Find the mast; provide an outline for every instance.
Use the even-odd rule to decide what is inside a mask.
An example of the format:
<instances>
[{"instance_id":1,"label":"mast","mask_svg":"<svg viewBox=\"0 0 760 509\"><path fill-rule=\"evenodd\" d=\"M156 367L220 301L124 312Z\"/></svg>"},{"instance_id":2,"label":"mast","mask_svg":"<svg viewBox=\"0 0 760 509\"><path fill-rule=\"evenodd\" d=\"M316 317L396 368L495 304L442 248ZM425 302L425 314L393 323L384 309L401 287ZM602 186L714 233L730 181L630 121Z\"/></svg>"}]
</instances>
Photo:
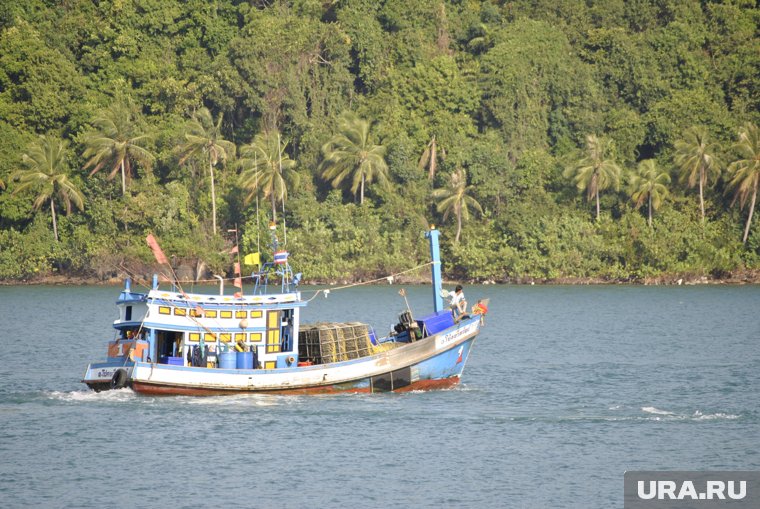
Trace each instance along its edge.
<instances>
[{"instance_id":1,"label":"mast","mask_svg":"<svg viewBox=\"0 0 760 509\"><path fill-rule=\"evenodd\" d=\"M431 260L432 264L431 269L433 296L434 311L437 313L443 310L443 299L441 295L442 290L441 265L439 243L439 238L440 232L436 230L434 225L431 225L430 230L424 235L429 239Z\"/></svg>"}]
</instances>

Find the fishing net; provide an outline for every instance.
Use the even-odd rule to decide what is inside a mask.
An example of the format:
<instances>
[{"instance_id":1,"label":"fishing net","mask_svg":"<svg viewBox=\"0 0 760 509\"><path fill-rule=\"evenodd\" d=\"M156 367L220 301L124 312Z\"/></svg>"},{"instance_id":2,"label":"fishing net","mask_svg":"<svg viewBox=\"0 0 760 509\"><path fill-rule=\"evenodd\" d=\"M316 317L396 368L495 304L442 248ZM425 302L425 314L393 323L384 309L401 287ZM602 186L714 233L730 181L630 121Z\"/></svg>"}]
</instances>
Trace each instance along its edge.
<instances>
[{"instance_id":1,"label":"fishing net","mask_svg":"<svg viewBox=\"0 0 760 509\"><path fill-rule=\"evenodd\" d=\"M372 344L368 325L356 322L346 323L323 323L303 325L299 332L299 359L317 364L323 364L344 361L368 356L388 348L380 348Z\"/></svg>"}]
</instances>

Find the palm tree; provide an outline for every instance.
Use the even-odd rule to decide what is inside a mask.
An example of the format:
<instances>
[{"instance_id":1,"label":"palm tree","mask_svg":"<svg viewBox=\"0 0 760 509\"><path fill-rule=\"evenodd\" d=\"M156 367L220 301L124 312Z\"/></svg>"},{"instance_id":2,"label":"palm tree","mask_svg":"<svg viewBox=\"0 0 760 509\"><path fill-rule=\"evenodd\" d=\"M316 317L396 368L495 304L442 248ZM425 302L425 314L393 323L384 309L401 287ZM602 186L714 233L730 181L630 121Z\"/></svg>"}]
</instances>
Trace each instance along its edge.
<instances>
[{"instance_id":1,"label":"palm tree","mask_svg":"<svg viewBox=\"0 0 760 509\"><path fill-rule=\"evenodd\" d=\"M747 242L757 196L760 179L760 131L756 125L748 123L739 131L739 139L735 146L743 158L730 163L728 170L731 175L731 180L728 185L728 189L736 189L732 206L738 197L740 204L740 208L744 208L747 197L751 194L748 217L743 236L743 244Z\"/></svg>"},{"instance_id":2,"label":"palm tree","mask_svg":"<svg viewBox=\"0 0 760 509\"><path fill-rule=\"evenodd\" d=\"M385 146L373 144L372 137L370 131L371 125L369 121L359 118L352 114L344 114L339 121L339 133L332 137L322 148L324 159L322 166L322 174L325 179L332 180L333 187L338 187L345 179L351 179L351 192L356 196L359 191L360 204L363 204L365 184L369 184L375 181L385 187L389 187L388 167L384 159Z\"/></svg>"},{"instance_id":3,"label":"palm tree","mask_svg":"<svg viewBox=\"0 0 760 509\"><path fill-rule=\"evenodd\" d=\"M110 107L100 112L93 121L93 128L85 134L84 141L86 148L83 154L83 158L89 158L83 169L93 167L90 176L107 166L111 170L107 178L112 179L120 170L123 196L126 192L126 187L132 176L132 162L137 162L149 168L155 158L143 145L148 141L149 136L135 132L135 122L130 107L124 104L116 103Z\"/></svg>"},{"instance_id":4,"label":"palm tree","mask_svg":"<svg viewBox=\"0 0 760 509\"><path fill-rule=\"evenodd\" d=\"M655 160L649 159L639 162L637 173L632 175L629 184L631 198L638 210L646 200L648 207L648 225L652 227L652 218L653 210L657 210L660 206L665 197L669 194L666 184L670 183L671 179L667 172L659 170Z\"/></svg>"},{"instance_id":5,"label":"palm tree","mask_svg":"<svg viewBox=\"0 0 760 509\"><path fill-rule=\"evenodd\" d=\"M222 137L221 126L223 118L221 113L215 124L208 108L204 107L194 113L192 117L187 123L185 129L185 135L186 143L179 147L180 157L179 164L183 165L191 158L208 162L211 186L213 233L217 233L215 184L214 173L214 167L221 161L223 165L226 164L227 159L235 157L236 145Z\"/></svg>"},{"instance_id":6,"label":"palm tree","mask_svg":"<svg viewBox=\"0 0 760 509\"><path fill-rule=\"evenodd\" d=\"M586 156L581 159L574 165L567 168L563 174L567 178L573 178L579 191L586 191L589 202L594 196L596 203L596 219L598 220L600 213L599 192L612 186L617 191L619 187L621 169L609 155L612 148L611 141L592 134L586 137Z\"/></svg>"},{"instance_id":7,"label":"palm tree","mask_svg":"<svg viewBox=\"0 0 760 509\"><path fill-rule=\"evenodd\" d=\"M428 178L431 180L435 177L438 159L438 146L435 135L433 135L432 139L427 145L421 156L418 164L421 170L428 166L429 172ZM445 148L441 147L440 156L441 159L445 159L446 155Z\"/></svg>"},{"instance_id":8,"label":"palm tree","mask_svg":"<svg viewBox=\"0 0 760 509\"><path fill-rule=\"evenodd\" d=\"M249 203L260 190L265 197L270 199L272 210L272 218L276 222L276 201L284 202L287 197L288 183L296 187L299 181L298 174L291 170L296 167L296 162L289 157L285 150L288 142L282 143L278 132L267 131L256 135L250 144L243 146L240 151L241 157L239 164L241 168L240 183L241 187L248 192L244 202Z\"/></svg>"},{"instance_id":9,"label":"palm tree","mask_svg":"<svg viewBox=\"0 0 760 509\"><path fill-rule=\"evenodd\" d=\"M693 127L684 132L683 139L676 141L674 145L676 151L674 161L681 171L681 181L687 181L688 188L692 188L698 185L699 189L701 217L703 223L705 218L704 190L711 176L715 182L720 175L720 168L721 164L717 156L717 145L709 142L707 131L702 127Z\"/></svg>"},{"instance_id":10,"label":"palm tree","mask_svg":"<svg viewBox=\"0 0 760 509\"><path fill-rule=\"evenodd\" d=\"M37 193L32 209L37 210L45 204L49 202L51 212L55 241L59 241L55 208L55 201L57 197L63 204L68 215L71 211L72 202L79 210L84 210L84 196L69 179L69 172L65 160L68 143L63 140L42 135L30 147L27 153L22 155L22 164L25 169L17 171L11 179L21 184L13 191L13 195L26 190L33 190Z\"/></svg>"},{"instance_id":11,"label":"palm tree","mask_svg":"<svg viewBox=\"0 0 760 509\"><path fill-rule=\"evenodd\" d=\"M436 206L439 213L443 213L443 219L445 222L452 213L457 217L457 230L455 241L458 245L460 239L463 220L469 220L469 207L474 208L482 214L482 206L470 195L476 186L467 186L467 175L465 169L459 168L451 175L449 186L439 189L433 191L432 196L439 200Z\"/></svg>"}]
</instances>

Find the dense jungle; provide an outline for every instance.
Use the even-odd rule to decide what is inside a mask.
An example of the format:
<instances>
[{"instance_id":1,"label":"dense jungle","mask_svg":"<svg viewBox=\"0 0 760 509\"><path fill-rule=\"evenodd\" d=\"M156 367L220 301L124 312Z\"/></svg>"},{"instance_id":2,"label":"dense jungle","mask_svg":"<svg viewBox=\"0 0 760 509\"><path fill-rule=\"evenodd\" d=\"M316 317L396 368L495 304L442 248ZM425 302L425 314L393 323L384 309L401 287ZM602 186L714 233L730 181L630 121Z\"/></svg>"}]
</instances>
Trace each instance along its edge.
<instances>
[{"instance_id":1,"label":"dense jungle","mask_svg":"<svg viewBox=\"0 0 760 509\"><path fill-rule=\"evenodd\" d=\"M153 233L183 280L231 274L236 235L243 255L259 251L268 260L269 222L275 219L293 265L309 282L370 279L404 271L429 260L423 232L433 223L441 230L445 276L465 281L596 281L755 280L760 272L760 230L754 217L760 172L760 65L759 10L754 1L634 0L412 0L187 0L25 0L0 4L0 281L106 281L128 274L144 277L156 267L144 237Z\"/></svg>"}]
</instances>

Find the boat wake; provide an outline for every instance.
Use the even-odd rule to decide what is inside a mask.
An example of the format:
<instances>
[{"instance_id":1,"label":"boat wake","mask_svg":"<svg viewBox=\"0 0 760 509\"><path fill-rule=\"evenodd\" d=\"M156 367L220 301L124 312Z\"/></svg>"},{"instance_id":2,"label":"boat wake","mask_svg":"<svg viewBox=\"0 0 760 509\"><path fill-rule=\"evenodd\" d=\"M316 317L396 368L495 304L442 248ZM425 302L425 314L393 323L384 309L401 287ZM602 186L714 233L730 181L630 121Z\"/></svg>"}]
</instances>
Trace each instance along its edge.
<instances>
[{"instance_id":1,"label":"boat wake","mask_svg":"<svg viewBox=\"0 0 760 509\"><path fill-rule=\"evenodd\" d=\"M100 392L96 392L89 390L61 391L53 391L45 393L48 399L67 402L111 402L130 401L134 400L138 396L131 390L126 388L124 389L112 390Z\"/></svg>"},{"instance_id":2,"label":"boat wake","mask_svg":"<svg viewBox=\"0 0 760 509\"><path fill-rule=\"evenodd\" d=\"M203 397L199 398L190 396L177 397L172 399L181 404L197 406L231 407L250 406L263 407L280 406L291 403L296 403L300 396L288 396L261 394L238 394L234 395L230 395Z\"/></svg>"},{"instance_id":3,"label":"boat wake","mask_svg":"<svg viewBox=\"0 0 760 509\"><path fill-rule=\"evenodd\" d=\"M658 415L677 415L674 413L669 411L657 409L656 407L642 407L641 410L646 413Z\"/></svg>"},{"instance_id":4,"label":"boat wake","mask_svg":"<svg viewBox=\"0 0 760 509\"><path fill-rule=\"evenodd\" d=\"M554 416L515 416L507 418L508 421L519 422L525 421L530 422L617 422L689 422L735 420L749 417L746 415L723 412L705 413L699 409L692 412L675 412L650 406L642 407L627 407L623 405L613 405L608 408L609 412L589 413L587 409L579 410L577 414L570 414Z\"/></svg>"},{"instance_id":5,"label":"boat wake","mask_svg":"<svg viewBox=\"0 0 760 509\"><path fill-rule=\"evenodd\" d=\"M650 417L650 420L681 420L694 421L717 420L723 419L726 420L731 420L740 419L739 415L721 412L711 413L706 414L699 410L697 410L690 414L688 413L678 413L648 406L640 408L642 412L656 417Z\"/></svg>"}]
</instances>

